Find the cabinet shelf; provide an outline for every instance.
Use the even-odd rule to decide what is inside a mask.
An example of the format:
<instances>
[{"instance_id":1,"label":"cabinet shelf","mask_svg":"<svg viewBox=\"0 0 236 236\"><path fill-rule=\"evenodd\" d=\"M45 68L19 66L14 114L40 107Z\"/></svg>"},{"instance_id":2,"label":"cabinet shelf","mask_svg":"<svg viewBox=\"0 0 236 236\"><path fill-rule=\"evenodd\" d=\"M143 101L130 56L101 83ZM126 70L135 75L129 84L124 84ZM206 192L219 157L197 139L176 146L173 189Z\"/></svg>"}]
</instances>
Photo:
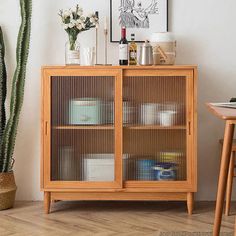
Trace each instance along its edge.
<instances>
[{"instance_id":1,"label":"cabinet shelf","mask_svg":"<svg viewBox=\"0 0 236 236\"><path fill-rule=\"evenodd\" d=\"M131 126L133 125L123 126L124 129L133 130L186 130L187 128L186 126L182 125L171 126L165 127L167 126L151 125L139 125ZM57 126L53 127L53 129L58 130L113 130L114 128L114 126L110 125L89 125L91 126L85 125L72 126L68 125L69 126Z\"/></svg>"},{"instance_id":2,"label":"cabinet shelf","mask_svg":"<svg viewBox=\"0 0 236 236\"><path fill-rule=\"evenodd\" d=\"M66 126L57 126L53 127L53 129L58 130L113 130L114 128L114 126L110 125L89 125L91 126L87 125L79 125L73 126L75 125L71 126L70 125Z\"/></svg>"},{"instance_id":3,"label":"cabinet shelf","mask_svg":"<svg viewBox=\"0 0 236 236\"><path fill-rule=\"evenodd\" d=\"M185 130L188 128L184 125L168 126L151 125L138 125L134 126L128 125L129 126L124 126L124 129L133 130Z\"/></svg>"}]
</instances>

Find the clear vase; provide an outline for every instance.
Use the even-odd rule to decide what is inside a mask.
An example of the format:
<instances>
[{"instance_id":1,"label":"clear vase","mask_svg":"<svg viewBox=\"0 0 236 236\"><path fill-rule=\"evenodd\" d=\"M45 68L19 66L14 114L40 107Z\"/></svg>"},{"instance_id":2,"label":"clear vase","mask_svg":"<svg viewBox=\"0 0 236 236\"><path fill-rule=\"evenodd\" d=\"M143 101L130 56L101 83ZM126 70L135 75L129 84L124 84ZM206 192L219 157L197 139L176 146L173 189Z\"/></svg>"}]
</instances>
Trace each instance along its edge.
<instances>
[{"instance_id":1,"label":"clear vase","mask_svg":"<svg viewBox=\"0 0 236 236\"><path fill-rule=\"evenodd\" d=\"M65 64L68 65L79 65L80 63L80 46L79 42L77 38L73 38L69 37L69 41L66 43L65 48Z\"/></svg>"}]
</instances>

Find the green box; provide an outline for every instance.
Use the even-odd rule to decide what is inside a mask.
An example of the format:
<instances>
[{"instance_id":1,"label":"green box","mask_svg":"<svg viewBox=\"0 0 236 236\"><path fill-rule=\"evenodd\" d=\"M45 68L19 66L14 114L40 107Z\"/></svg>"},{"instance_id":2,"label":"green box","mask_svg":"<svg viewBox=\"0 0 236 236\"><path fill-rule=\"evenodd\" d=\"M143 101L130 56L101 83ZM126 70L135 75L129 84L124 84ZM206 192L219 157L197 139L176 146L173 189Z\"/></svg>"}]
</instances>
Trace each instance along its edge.
<instances>
[{"instance_id":1,"label":"green box","mask_svg":"<svg viewBox=\"0 0 236 236\"><path fill-rule=\"evenodd\" d=\"M101 110L102 106L101 105L101 101L97 99L91 98L81 98L79 99L74 99L70 101L69 110L69 123L72 125L95 125L100 124L102 123L101 118L102 113Z\"/></svg>"}]
</instances>

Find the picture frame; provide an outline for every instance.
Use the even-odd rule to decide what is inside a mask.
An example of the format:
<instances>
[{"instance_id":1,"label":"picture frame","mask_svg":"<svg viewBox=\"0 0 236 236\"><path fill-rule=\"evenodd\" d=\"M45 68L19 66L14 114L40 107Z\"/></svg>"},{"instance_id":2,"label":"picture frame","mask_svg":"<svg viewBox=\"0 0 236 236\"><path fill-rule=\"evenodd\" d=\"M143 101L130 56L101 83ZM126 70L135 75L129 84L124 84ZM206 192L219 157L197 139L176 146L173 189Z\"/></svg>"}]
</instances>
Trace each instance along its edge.
<instances>
[{"instance_id":1,"label":"picture frame","mask_svg":"<svg viewBox=\"0 0 236 236\"><path fill-rule=\"evenodd\" d=\"M119 42L121 36L120 33L122 26L126 27L127 31L127 38L129 42L131 38L130 35L135 33L135 41L139 43L143 42L150 37L152 33L157 32L168 32L168 0L110 0L110 42L115 43Z\"/></svg>"}]
</instances>

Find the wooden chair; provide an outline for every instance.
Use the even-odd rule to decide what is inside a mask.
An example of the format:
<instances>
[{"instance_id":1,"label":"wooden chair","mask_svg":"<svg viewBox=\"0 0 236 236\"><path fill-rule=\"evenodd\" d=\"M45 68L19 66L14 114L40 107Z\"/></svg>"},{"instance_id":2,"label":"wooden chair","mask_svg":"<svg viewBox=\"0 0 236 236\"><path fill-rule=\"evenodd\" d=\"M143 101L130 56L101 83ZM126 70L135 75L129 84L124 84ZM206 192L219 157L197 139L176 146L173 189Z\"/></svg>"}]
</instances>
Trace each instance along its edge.
<instances>
[{"instance_id":1,"label":"wooden chair","mask_svg":"<svg viewBox=\"0 0 236 236\"><path fill-rule=\"evenodd\" d=\"M229 216L230 210L231 199L232 191L233 182L233 178L236 177L236 173L234 172L236 167L235 161L236 157L236 140L234 140L233 143L232 149L232 153L230 163L229 169L227 182L226 197L225 214L227 216ZM221 138L220 143L223 144L223 139L222 140Z\"/></svg>"}]
</instances>

